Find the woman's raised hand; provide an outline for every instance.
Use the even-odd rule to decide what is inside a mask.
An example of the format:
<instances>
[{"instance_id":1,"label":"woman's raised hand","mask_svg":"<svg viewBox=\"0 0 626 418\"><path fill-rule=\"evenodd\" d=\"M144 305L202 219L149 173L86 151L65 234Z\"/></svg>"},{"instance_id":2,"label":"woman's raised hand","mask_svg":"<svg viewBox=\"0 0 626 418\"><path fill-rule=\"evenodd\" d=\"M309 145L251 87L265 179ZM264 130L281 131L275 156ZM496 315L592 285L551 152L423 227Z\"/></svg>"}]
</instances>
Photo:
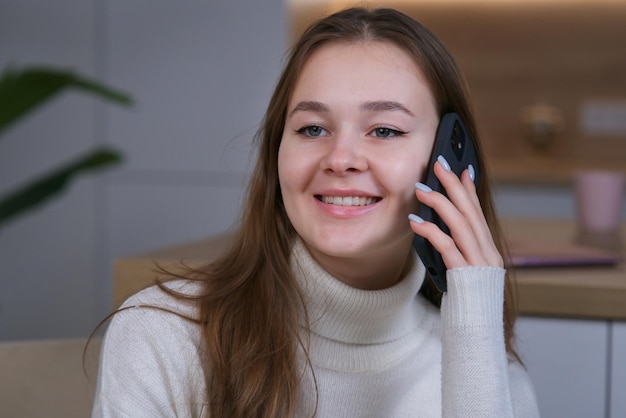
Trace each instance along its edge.
<instances>
[{"instance_id":1,"label":"woman's raised hand","mask_svg":"<svg viewBox=\"0 0 626 418\"><path fill-rule=\"evenodd\" d=\"M467 266L492 266L503 267L504 263L501 255L495 245L480 204L473 179L475 170L471 166L462 172L460 179L450 170L449 165L443 157L440 157L434 167L435 174L446 191L448 197L438 192L432 190L422 183L416 183L416 197L420 202L432 208L448 226L451 235L449 236L433 223L424 221L420 218L412 215L410 224L413 231L428 240L442 256L445 265L449 269Z\"/></svg>"}]
</instances>

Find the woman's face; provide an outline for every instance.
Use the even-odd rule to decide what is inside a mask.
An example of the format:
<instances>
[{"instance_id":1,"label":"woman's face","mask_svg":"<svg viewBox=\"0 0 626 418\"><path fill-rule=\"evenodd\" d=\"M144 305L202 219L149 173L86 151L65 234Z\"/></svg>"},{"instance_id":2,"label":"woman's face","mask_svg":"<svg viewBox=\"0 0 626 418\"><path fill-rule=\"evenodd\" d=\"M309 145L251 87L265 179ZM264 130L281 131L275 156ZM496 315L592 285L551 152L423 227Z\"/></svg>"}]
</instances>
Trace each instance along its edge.
<instances>
[{"instance_id":1,"label":"woman's face","mask_svg":"<svg viewBox=\"0 0 626 418\"><path fill-rule=\"evenodd\" d=\"M279 179L286 212L295 229L316 261L337 278L356 288L371 289L388 287L396 283L407 261L413 237L407 216L417 209L414 184L423 178L430 155L438 123L435 101L423 73L408 54L391 43L380 42L358 43L330 43L315 51L304 66L289 103L278 158Z\"/></svg>"}]
</instances>

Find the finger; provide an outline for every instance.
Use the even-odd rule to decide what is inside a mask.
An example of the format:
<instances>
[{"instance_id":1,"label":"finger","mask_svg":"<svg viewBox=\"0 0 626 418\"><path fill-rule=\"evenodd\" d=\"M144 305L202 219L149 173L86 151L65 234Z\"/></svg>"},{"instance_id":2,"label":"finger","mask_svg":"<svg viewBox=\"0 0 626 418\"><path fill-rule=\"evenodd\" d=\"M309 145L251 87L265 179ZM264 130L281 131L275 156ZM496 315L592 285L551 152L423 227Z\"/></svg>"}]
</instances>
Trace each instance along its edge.
<instances>
[{"instance_id":1,"label":"finger","mask_svg":"<svg viewBox=\"0 0 626 418\"><path fill-rule=\"evenodd\" d=\"M450 201L447 197L440 193L432 190L421 183L416 183L416 196L421 203L431 207L447 225L450 229L451 237L443 232L436 224L428 222L419 226L419 230L413 228L415 232L429 241L442 256L447 268L451 268L469 265L486 265L487 261L481 257L481 251L469 223L465 218ZM414 222L420 224L423 220L412 218Z\"/></svg>"},{"instance_id":2,"label":"finger","mask_svg":"<svg viewBox=\"0 0 626 418\"><path fill-rule=\"evenodd\" d=\"M461 182L469 194L477 211L481 216L483 227L476 231L479 240L486 253L488 251L490 255L486 256L490 263L490 265L504 266L503 258L493 239L493 237L490 226L485 217L483 209L477 193L474 168L470 164L466 170L461 174Z\"/></svg>"},{"instance_id":3,"label":"finger","mask_svg":"<svg viewBox=\"0 0 626 418\"><path fill-rule=\"evenodd\" d=\"M468 264L473 265L485 265L489 262L483 255L483 248L476 235L474 223L479 222L482 214L477 214L475 207L465 188L455 174L446 169L447 162L440 158L434 168L435 173L447 193L448 197L436 192L416 194L418 198L422 203L431 207L448 226L452 239ZM434 246L436 242L431 242Z\"/></svg>"},{"instance_id":4,"label":"finger","mask_svg":"<svg viewBox=\"0 0 626 418\"><path fill-rule=\"evenodd\" d=\"M435 164L434 171L438 179L444 188L449 199L454 206L461 214L469 219L478 220L478 226L484 218L474 186L472 181L469 181L469 174L466 169L461 175L461 180L451 171L446 166L447 163L444 159L443 164L439 161ZM463 184L463 179L467 180Z\"/></svg>"},{"instance_id":5,"label":"finger","mask_svg":"<svg viewBox=\"0 0 626 418\"><path fill-rule=\"evenodd\" d=\"M491 249L497 253L498 258L501 258L498 250L495 245L489 224L486 219L484 213L477 191L475 179L475 172L474 167L470 164L467 169L462 172L460 179L468 194L474 206L476 211L480 216L482 227L478 230L476 232L482 244L487 244Z\"/></svg>"},{"instance_id":6,"label":"finger","mask_svg":"<svg viewBox=\"0 0 626 418\"><path fill-rule=\"evenodd\" d=\"M459 250L451 237L443 232L438 226L433 223L425 221L416 215L409 214L410 226L414 233L428 240L441 255L447 269L469 266L469 264Z\"/></svg>"},{"instance_id":7,"label":"finger","mask_svg":"<svg viewBox=\"0 0 626 418\"><path fill-rule=\"evenodd\" d=\"M463 185L468 192L474 206L478 208L482 213L482 208L478 197L475 182L475 171L474 167L470 164L467 169L462 172L460 178Z\"/></svg>"},{"instance_id":8,"label":"finger","mask_svg":"<svg viewBox=\"0 0 626 418\"><path fill-rule=\"evenodd\" d=\"M503 259L493 239L491 229L486 219L477 193L475 181L475 171L471 164L461 173L460 180L470 199L474 208L473 214L476 215L475 220L471 222L475 234L483 253L484 258L488 261L489 265L494 265L502 267L504 264Z\"/></svg>"},{"instance_id":9,"label":"finger","mask_svg":"<svg viewBox=\"0 0 626 418\"><path fill-rule=\"evenodd\" d=\"M449 199L442 195L437 193L430 195L424 193L418 194L418 199L435 210L448 226L453 239L466 260L473 265L502 265L501 257L493 241L490 230L486 221L479 202L473 182L470 177L469 170L464 170L460 181L455 174L446 169L447 161L441 159L434 165L435 173L447 192Z\"/></svg>"},{"instance_id":10,"label":"finger","mask_svg":"<svg viewBox=\"0 0 626 418\"><path fill-rule=\"evenodd\" d=\"M470 164L467 169L462 172L460 179L468 194L474 206L482 221L479 228L475 229L475 233L484 252L486 259L493 265L503 266L503 259L495 243L488 223L485 218L483 209L478 196L475 181L475 172L474 167Z\"/></svg>"}]
</instances>

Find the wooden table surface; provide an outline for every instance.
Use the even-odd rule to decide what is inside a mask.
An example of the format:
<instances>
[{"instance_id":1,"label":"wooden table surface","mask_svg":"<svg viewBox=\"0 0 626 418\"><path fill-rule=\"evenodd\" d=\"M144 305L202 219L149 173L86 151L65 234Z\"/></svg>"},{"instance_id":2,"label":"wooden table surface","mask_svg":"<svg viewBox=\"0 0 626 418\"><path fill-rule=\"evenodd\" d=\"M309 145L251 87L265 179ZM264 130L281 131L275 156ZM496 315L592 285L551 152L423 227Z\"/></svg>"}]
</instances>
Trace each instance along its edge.
<instances>
[{"instance_id":1,"label":"wooden table surface","mask_svg":"<svg viewBox=\"0 0 626 418\"><path fill-rule=\"evenodd\" d=\"M589 267L568 267L522 268L516 270L519 308L521 314L548 316L560 316L582 318L594 318L622 320L626 319L626 265L623 261L615 266ZM510 239L530 239L540 241L542 246L552 243L556 245L575 243L579 235L575 225L571 222L559 220L536 220L508 219L503 224L506 237ZM622 226L620 237L626 237L626 227ZM623 246L618 251L626 257Z\"/></svg>"},{"instance_id":2,"label":"wooden table surface","mask_svg":"<svg viewBox=\"0 0 626 418\"><path fill-rule=\"evenodd\" d=\"M566 267L522 268L516 270L515 278L518 289L518 302L520 313L526 315L552 316L603 319L626 320L626 264L622 262L616 266L590 267ZM121 302L133 293L154 283L155 277L159 276L155 268L156 264L174 271L180 268L181 260L194 268L212 261L230 241L230 236L226 234L201 241L118 259L114 267L114 305L118 306ZM506 237L513 240L526 239L536 240L544 245L572 243L577 237L576 227L571 221L542 219L505 219L503 224ZM626 237L626 224L622 229L621 237Z\"/></svg>"}]
</instances>

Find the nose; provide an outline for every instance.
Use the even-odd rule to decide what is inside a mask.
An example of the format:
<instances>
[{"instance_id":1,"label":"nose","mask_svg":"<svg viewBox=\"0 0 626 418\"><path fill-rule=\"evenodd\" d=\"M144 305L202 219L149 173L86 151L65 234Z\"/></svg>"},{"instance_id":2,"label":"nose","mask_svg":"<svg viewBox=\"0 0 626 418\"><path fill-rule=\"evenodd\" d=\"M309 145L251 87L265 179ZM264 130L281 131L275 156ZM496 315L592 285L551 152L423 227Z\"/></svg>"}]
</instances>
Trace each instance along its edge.
<instances>
[{"instance_id":1,"label":"nose","mask_svg":"<svg viewBox=\"0 0 626 418\"><path fill-rule=\"evenodd\" d=\"M362 142L357 135L353 135L347 133L334 136L333 141L328 143L328 149L320 164L322 170L330 174L341 176L351 173L358 173L366 170L368 166L367 160Z\"/></svg>"}]
</instances>

